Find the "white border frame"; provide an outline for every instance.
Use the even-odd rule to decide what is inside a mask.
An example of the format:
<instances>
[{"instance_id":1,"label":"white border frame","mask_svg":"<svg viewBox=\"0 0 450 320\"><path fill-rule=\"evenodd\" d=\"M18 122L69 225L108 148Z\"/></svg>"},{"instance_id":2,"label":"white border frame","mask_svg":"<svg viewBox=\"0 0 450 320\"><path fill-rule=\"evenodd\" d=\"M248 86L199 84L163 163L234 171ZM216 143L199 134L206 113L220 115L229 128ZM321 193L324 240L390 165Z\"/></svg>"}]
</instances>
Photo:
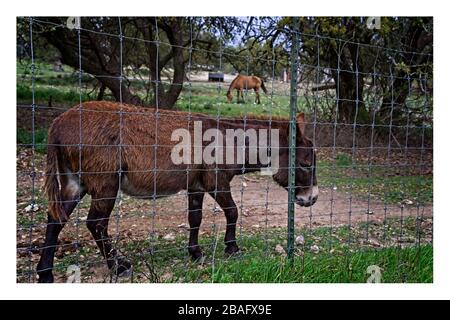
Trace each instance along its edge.
<instances>
[{"instance_id":1,"label":"white border frame","mask_svg":"<svg viewBox=\"0 0 450 320\"><path fill-rule=\"evenodd\" d=\"M58 6L50 0L12 2L2 8L4 13L1 19L2 50L0 51L2 64L2 115L4 120L0 128L5 151L0 159L3 176L0 195L1 205L0 241L2 249L0 255L0 299L95 299L220 299L312 299L435 299L450 298L450 276L450 236L449 227L450 215L446 207L446 191L449 175L446 171L449 157L448 142L445 129L450 118L447 92L449 83L449 61L448 20L444 1L436 3L413 0L401 3L390 0L378 0L370 8L370 3L355 0L347 1L296 2L291 0L277 0L274 7L274 1L261 0L255 4L236 0L229 0L219 6L207 0L171 0L166 7L155 6L154 1L146 2L139 0L117 1L96 2L81 0L73 1L71 6ZM124 15L133 16L143 14L151 16L172 15L187 16L228 15L247 16L251 15L346 16L434 16L434 171L438 173L434 177L434 284L341 284L135 284L56 284L50 285L16 284L16 231L15 174L16 90L15 86L16 72L15 54L16 46L16 16L32 16Z\"/></svg>"}]
</instances>

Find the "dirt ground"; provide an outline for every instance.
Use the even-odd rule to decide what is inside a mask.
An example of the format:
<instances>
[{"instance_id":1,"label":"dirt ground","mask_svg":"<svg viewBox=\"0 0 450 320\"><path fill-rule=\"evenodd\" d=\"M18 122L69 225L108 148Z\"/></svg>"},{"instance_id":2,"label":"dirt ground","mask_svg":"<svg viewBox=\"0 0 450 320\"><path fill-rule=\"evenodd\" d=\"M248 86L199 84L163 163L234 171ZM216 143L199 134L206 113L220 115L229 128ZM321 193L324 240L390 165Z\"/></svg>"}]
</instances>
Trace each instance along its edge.
<instances>
[{"instance_id":1,"label":"dirt ground","mask_svg":"<svg viewBox=\"0 0 450 320\"><path fill-rule=\"evenodd\" d=\"M315 205L308 208L295 206L295 218L296 227L338 226L356 223L368 221L381 222L387 217L400 217L417 216L418 212L417 206L406 206L402 209L400 205L385 205L382 201L376 200L367 201L349 194L327 188L320 191L319 199ZM238 225L245 230L256 230L266 228L272 228L285 227L287 223L287 191L268 178L258 179L237 176L232 180L232 194L240 213ZM125 195L119 209L122 214L122 218L119 224L120 230L126 230L135 234L148 235L149 227L153 227L159 233L169 232L174 230L187 228L187 199L186 194L183 190L179 194L158 200L154 203L150 200L135 200ZM201 231L205 233L214 226L218 228L225 228L226 222L222 211L211 196L206 196L203 206L204 214ZM420 210L419 214L426 216L432 216L432 206L426 206ZM139 212L143 214L139 217ZM155 212L154 217L151 212Z\"/></svg>"}]
</instances>

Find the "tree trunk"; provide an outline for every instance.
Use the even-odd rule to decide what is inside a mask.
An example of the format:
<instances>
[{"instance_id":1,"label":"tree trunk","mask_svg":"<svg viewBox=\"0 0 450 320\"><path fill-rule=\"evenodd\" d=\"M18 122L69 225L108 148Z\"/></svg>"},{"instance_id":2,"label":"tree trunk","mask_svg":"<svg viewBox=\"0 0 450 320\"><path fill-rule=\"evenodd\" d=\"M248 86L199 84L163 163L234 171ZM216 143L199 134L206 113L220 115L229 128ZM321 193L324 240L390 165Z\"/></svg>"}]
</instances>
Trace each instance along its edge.
<instances>
[{"instance_id":1,"label":"tree trunk","mask_svg":"<svg viewBox=\"0 0 450 320\"><path fill-rule=\"evenodd\" d=\"M131 93L127 87L125 86L124 82L120 83L119 79L111 78L101 77L98 79L104 85L110 89L116 101L120 101L124 103L136 105L142 105L142 100L137 96Z\"/></svg>"},{"instance_id":2,"label":"tree trunk","mask_svg":"<svg viewBox=\"0 0 450 320\"><path fill-rule=\"evenodd\" d=\"M338 100L338 122L345 123L352 123L356 120L357 123L366 123L369 117L363 99L364 80L360 75L357 82L355 73L346 71L340 71L338 75L337 71L333 71L333 76L335 83L339 84L336 88L336 96Z\"/></svg>"},{"instance_id":3,"label":"tree trunk","mask_svg":"<svg viewBox=\"0 0 450 320\"><path fill-rule=\"evenodd\" d=\"M338 122L345 123L366 123L369 118L369 114L365 107L363 95L364 85L364 76L358 73L362 71L359 62L358 47L353 44L348 44L348 49L349 55L342 53L339 55L335 52L329 56L331 67L332 65L332 76L336 84L336 97L338 101L338 115L337 113ZM339 66L337 62L339 58L341 59Z\"/></svg>"},{"instance_id":4,"label":"tree trunk","mask_svg":"<svg viewBox=\"0 0 450 320\"><path fill-rule=\"evenodd\" d=\"M97 100L103 100L106 88L107 87L103 84L105 83L99 83L101 84L100 87L97 97Z\"/></svg>"},{"instance_id":5,"label":"tree trunk","mask_svg":"<svg viewBox=\"0 0 450 320\"><path fill-rule=\"evenodd\" d=\"M392 122L400 124L405 115L406 101L409 94L409 84L407 79L399 78L404 76L404 74L399 74L394 80L387 88L384 93L383 98L382 105L380 110L379 115L382 119L389 119L389 122L392 116Z\"/></svg>"},{"instance_id":6,"label":"tree trunk","mask_svg":"<svg viewBox=\"0 0 450 320\"><path fill-rule=\"evenodd\" d=\"M141 31L144 36L149 42L146 43L148 58L147 66L150 71L150 76L152 80L151 85L153 92L153 97L151 103L152 106L167 109L173 109L181 92L185 76L185 60L182 47L184 46L182 34L181 18L176 18L167 23L163 21L158 25L166 34L171 45L171 51L164 56L161 56L161 53L154 42L155 38L153 27L154 19L146 20L139 20L136 25ZM170 60L173 60L174 75L170 84L166 90L167 85L162 83L161 76L163 68L167 65ZM157 58L158 62L156 67Z\"/></svg>"}]
</instances>

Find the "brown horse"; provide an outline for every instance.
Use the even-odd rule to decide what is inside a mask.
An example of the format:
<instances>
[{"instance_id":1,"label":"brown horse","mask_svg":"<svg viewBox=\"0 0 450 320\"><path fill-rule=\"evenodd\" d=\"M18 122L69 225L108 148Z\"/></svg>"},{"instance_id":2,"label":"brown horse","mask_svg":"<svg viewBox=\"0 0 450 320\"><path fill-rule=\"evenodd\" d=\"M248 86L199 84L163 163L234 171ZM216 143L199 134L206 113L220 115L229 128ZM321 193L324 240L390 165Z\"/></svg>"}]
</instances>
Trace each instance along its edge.
<instances>
[{"instance_id":1,"label":"brown horse","mask_svg":"<svg viewBox=\"0 0 450 320\"><path fill-rule=\"evenodd\" d=\"M226 215L225 252L232 255L239 250L235 236L238 210L231 194L230 183L235 175L260 170L269 165L260 161L249 161L250 146L245 142L233 151L246 149L242 163L210 164L203 158L192 164L176 164L170 156L178 142L173 140L175 130L185 130L195 136L195 131L201 123L201 135L212 128L224 133L230 129L239 130L244 127L244 120L239 118L217 120L206 115L164 110L151 109L104 101L91 101L72 108L57 117L49 130L45 189L49 202L49 211L45 242L37 268L40 282L53 282L53 262L59 234L79 201L88 193L92 199L86 223L111 271L118 275L130 269L131 264L114 249L108 231L108 223L119 189L125 193L143 199L154 199L187 190L190 233L188 250L195 261L203 256L198 243L198 237L202 216L202 206L205 193L213 197ZM302 113L297 118L296 162L295 167L296 203L302 206L311 206L317 201L318 193L315 170L315 156L313 144L304 134L305 119ZM264 129L279 129L279 168L272 178L283 187L288 188L289 146L288 141L289 119L256 117L246 117L245 128L257 131ZM202 141L187 143L206 150L210 143Z\"/></svg>"},{"instance_id":2,"label":"brown horse","mask_svg":"<svg viewBox=\"0 0 450 320\"><path fill-rule=\"evenodd\" d=\"M240 103L240 95L243 100L243 90L254 89L256 95L255 102L260 104L260 98L259 91L261 87L265 94L268 94L267 90L262 79L256 76L250 76L238 75L231 83L227 92L227 98L228 102L232 102L232 90L235 89L237 90L237 102Z\"/></svg>"}]
</instances>

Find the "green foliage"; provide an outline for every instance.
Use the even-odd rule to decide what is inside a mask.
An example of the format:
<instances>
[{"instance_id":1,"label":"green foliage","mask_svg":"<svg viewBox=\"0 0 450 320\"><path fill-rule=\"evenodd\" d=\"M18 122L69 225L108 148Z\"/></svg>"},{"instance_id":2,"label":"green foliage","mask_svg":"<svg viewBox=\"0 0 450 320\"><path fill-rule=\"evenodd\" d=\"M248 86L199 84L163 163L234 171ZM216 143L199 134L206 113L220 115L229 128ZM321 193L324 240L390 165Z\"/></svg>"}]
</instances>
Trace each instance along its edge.
<instances>
[{"instance_id":1,"label":"green foliage","mask_svg":"<svg viewBox=\"0 0 450 320\"><path fill-rule=\"evenodd\" d=\"M34 133L34 146L36 151L40 153L46 153L47 149L47 140L48 134L46 129L37 129ZM32 149L33 145L33 133L27 130L18 127L17 132L17 144L23 145Z\"/></svg>"},{"instance_id":2,"label":"green foliage","mask_svg":"<svg viewBox=\"0 0 450 320\"><path fill-rule=\"evenodd\" d=\"M336 156L336 165L339 166L350 166L352 162L351 157L351 156L346 153L338 153Z\"/></svg>"}]
</instances>

